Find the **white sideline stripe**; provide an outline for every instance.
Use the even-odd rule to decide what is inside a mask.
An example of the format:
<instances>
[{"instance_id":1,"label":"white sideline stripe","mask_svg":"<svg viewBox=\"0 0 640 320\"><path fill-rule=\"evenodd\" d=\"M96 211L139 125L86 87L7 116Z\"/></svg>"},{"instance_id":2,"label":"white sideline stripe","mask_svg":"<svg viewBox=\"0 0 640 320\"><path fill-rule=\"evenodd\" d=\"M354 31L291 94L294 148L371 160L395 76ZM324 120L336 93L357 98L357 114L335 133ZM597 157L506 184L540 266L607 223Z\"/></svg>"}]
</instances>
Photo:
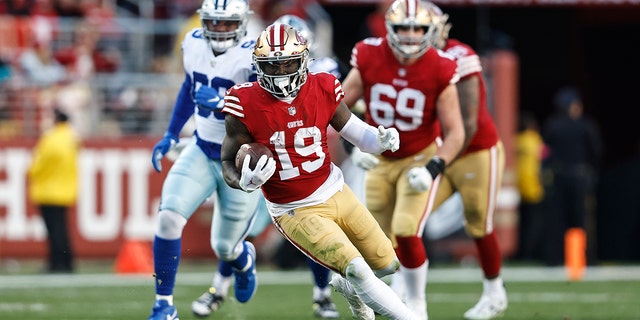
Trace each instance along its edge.
<instances>
[{"instance_id":1,"label":"white sideline stripe","mask_svg":"<svg viewBox=\"0 0 640 320\"><path fill-rule=\"evenodd\" d=\"M101 286L105 287L124 286L154 286L154 278L150 275L122 275L110 274L78 274L4 275L0 276L0 289L39 287L40 288ZM503 268L502 275L505 282L533 282L548 281L557 282L568 281L563 267L510 267ZM640 281L640 266L620 266L608 267L588 267L583 281ZM435 268L429 271L429 283L456 283L479 282L482 276L481 271L477 268L439 269ZM312 278L308 270L296 270L294 271L258 271L260 285L280 285L284 284L297 285L312 284ZM213 273L178 273L177 280L177 285L207 285L211 280Z\"/></svg>"},{"instance_id":2,"label":"white sideline stripe","mask_svg":"<svg viewBox=\"0 0 640 320\"><path fill-rule=\"evenodd\" d=\"M613 296L609 293L568 293L546 292L524 293L512 293L508 293L509 303L559 303L564 304L569 303L573 304L580 303L584 304L603 303L613 301L620 303L633 303L636 301L621 301L619 296ZM457 302L464 303L471 303L477 300L479 294L457 293L427 293L427 299L432 303L453 303ZM22 312L26 311L35 312L45 312L51 305L47 303L26 303L16 302L12 303L0 302L0 312ZM86 306L80 301L64 303L68 306L76 306L80 308ZM129 302L132 308L139 306L138 300Z\"/></svg>"}]
</instances>

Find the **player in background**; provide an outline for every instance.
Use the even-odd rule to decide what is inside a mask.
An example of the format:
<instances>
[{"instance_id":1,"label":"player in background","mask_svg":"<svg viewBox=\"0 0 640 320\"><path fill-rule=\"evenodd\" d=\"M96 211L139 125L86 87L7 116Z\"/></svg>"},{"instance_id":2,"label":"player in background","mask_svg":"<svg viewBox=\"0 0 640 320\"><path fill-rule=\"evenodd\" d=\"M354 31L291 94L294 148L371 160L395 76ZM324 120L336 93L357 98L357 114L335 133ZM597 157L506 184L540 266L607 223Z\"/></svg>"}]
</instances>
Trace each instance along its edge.
<instances>
[{"instance_id":1,"label":"player in background","mask_svg":"<svg viewBox=\"0 0 640 320\"><path fill-rule=\"evenodd\" d=\"M441 18L434 46L453 56L457 63L460 80L457 85L462 115L466 134L463 151L444 173L437 190L437 194L432 207L436 208L456 191L460 193L463 203L465 222L465 230L475 243L481 268L484 276L482 294L477 304L464 313L464 317L471 320L492 319L503 315L508 305L506 292L500 275L502 260L501 253L495 233L493 221L498 192L501 186L505 163L505 152L487 105L487 92L480 58L472 47L448 36L452 24L447 22L448 16L439 10L435 10Z\"/></svg>"},{"instance_id":2,"label":"player in background","mask_svg":"<svg viewBox=\"0 0 640 320\"><path fill-rule=\"evenodd\" d=\"M247 194L229 187L223 179L220 158L221 145L225 135L224 116L221 111L224 92L233 85L257 79L250 55L256 40L245 37L247 22L252 12L245 0L230 0L223 3L215 0L204 0L199 11L202 27L191 30L184 37L182 45L185 79L178 94L168 128L162 140L157 143L152 152L152 163L157 172L161 171L161 159L179 139L178 134L189 118L194 115L196 124L195 141L184 148L170 170L163 185L158 221L153 247L154 259L156 300L149 319L178 319L178 313L173 303L173 293L181 252L181 239L183 228L193 213L213 192L217 193L221 211L213 216L211 230L211 245L217 257L227 263L229 272L235 276L235 294L238 301L247 302L255 293L257 282L255 271L255 250L252 244L244 240L250 227L259 198L259 194Z\"/></svg>"},{"instance_id":3,"label":"player in background","mask_svg":"<svg viewBox=\"0 0 640 320\"><path fill-rule=\"evenodd\" d=\"M367 38L357 43L353 49L350 63L353 67L344 81L345 103L351 107L361 96L366 102L365 121L371 125L397 128L403 145L395 153L385 152L378 156L379 164L368 171L366 177L366 205L390 239L395 240L396 253L401 263L401 271L406 281L405 302L420 319L427 319L426 292L428 262L422 238L425 223L432 209L431 205L446 165L452 163L461 150L464 140L464 130L456 85L459 79L456 62L440 51L432 48L434 34L442 18L431 3L421 0L396 0L390 7L385 15L387 38Z\"/></svg>"},{"instance_id":4,"label":"player in background","mask_svg":"<svg viewBox=\"0 0 640 320\"><path fill-rule=\"evenodd\" d=\"M336 272L330 283L338 291L346 297L354 317L361 319L375 319L374 310L393 319L415 319L414 315L395 293L379 277L393 273L399 265L391 243L369 212L344 182L341 170L331 162L327 142L327 128L331 126L350 142L369 153L378 153L388 150L397 150L399 142L396 130L370 126L352 114L342 100L344 94L339 80L329 73L309 73L307 67L309 52L304 38L291 26L277 23L267 27L258 38L253 55L259 81L237 85L226 92L224 109L227 135L222 146L223 173L228 184L251 193L261 188L274 223L279 232L300 250L315 261ZM249 168L249 156L240 171L235 165L235 156L241 145L249 142L262 143L270 148L275 157L262 156L253 170Z\"/></svg>"}]
</instances>

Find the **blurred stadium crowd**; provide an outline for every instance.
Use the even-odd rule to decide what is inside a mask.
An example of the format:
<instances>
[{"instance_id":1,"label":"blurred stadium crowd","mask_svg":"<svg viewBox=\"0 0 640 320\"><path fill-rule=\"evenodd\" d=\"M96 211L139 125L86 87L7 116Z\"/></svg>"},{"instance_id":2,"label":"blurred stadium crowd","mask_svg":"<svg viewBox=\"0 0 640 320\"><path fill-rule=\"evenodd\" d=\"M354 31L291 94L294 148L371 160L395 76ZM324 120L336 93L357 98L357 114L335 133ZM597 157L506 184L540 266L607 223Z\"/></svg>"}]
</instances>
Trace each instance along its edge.
<instances>
[{"instance_id":1,"label":"blurred stadium crowd","mask_svg":"<svg viewBox=\"0 0 640 320\"><path fill-rule=\"evenodd\" d=\"M0 137L9 138L17 137L36 138L51 121L47 116L52 108L61 108L70 114L74 125L84 138L95 137L120 137L130 135L161 135L170 116L174 98L183 78L180 60L179 42L182 34L192 27L199 26L200 22L194 15L202 0L161 1L145 0L135 1L113 0L9 0L0 2L0 106ZM330 44L331 28L328 16L316 1L250 0L254 12L253 25L248 32L259 32L267 22L284 13L293 13L313 19L318 24L325 23L329 28L321 28L319 37L330 37L321 42Z\"/></svg>"}]
</instances>

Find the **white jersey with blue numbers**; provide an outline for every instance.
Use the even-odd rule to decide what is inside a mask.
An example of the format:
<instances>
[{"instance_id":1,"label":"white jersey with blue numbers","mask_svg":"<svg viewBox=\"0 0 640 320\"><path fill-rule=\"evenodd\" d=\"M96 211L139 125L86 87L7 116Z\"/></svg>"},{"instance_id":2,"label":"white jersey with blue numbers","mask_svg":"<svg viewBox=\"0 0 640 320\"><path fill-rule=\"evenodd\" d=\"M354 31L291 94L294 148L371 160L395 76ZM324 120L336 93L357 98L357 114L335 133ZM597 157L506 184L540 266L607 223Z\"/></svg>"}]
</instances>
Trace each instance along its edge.
<instances>
[{"instance_id":1,"label":"white jersey with blue numbers","mask_svg":"<svg viewBox=\"0 0 640 320\"><path fill-rule=\"evenodd\" d=\"M255 41L247 37L241 39L238 45L229 49L223 54L215 56L207 43L203 38L201 28L195 28L186 34L182 44L183 54L183 64L184 70L191 82L191 97L195 97L195 92L202 86L207 86L217 89L221 98L224 97L225 91L236 84L256 80L256 73L252 63L252 54ZM196 125L197 138L220 146L225 135L224 116L221 112L215 111L205 108L201 108L196 104L194 116Z\"/></svg>"}]
</instances>

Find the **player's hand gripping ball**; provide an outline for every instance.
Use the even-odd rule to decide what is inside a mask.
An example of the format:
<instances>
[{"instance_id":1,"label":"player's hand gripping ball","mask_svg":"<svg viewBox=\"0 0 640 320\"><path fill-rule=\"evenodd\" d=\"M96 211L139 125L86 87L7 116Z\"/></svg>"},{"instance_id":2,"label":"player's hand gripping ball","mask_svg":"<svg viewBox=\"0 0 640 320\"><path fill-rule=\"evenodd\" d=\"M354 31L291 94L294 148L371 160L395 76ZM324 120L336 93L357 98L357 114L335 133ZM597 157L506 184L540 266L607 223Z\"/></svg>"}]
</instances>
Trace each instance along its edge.
<instances>
[{"instance_id":1,"label":"player's hand gripping ball","mask_svg":"<svg viewBox=\"0 0 640 320\"><path fill-rule=\"evenodd\" d=\"M254 143L247 143L242 145L236 154L235 163L238 172L241 172L243 167L243 162L247 154L250 155L250 159L249 168L254 170L258 161L262 155L267 155L268 158L272 158L273 154L270 149L266 146L260 143L252 142Z\"/></svg>"}]
</instances>

